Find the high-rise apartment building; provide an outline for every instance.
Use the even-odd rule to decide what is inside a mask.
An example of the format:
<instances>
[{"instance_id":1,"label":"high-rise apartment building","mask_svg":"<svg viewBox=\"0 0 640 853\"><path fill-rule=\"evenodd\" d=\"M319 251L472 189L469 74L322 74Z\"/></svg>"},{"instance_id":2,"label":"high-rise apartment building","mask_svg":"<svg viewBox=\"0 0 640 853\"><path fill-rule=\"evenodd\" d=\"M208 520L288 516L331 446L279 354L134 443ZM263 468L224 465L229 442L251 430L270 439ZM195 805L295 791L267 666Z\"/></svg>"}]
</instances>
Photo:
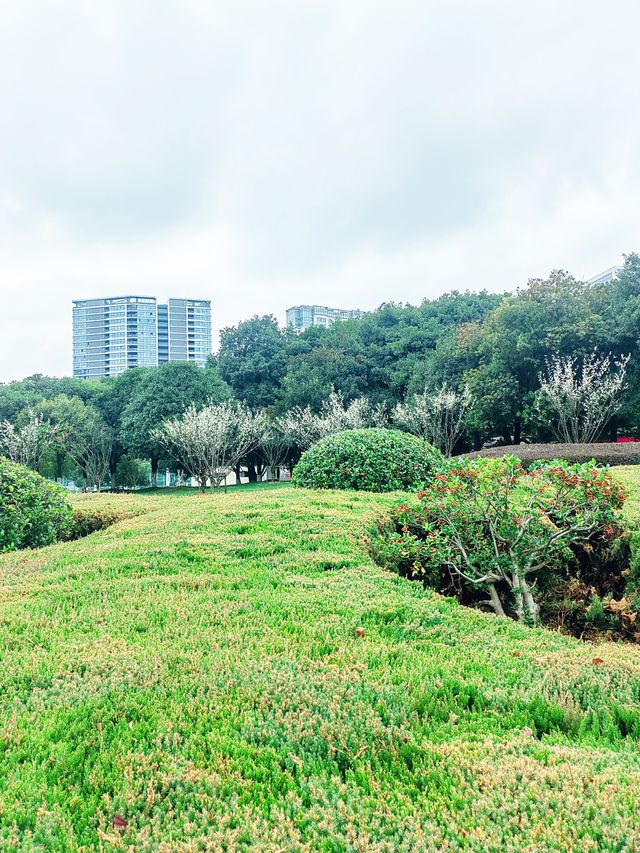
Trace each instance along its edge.
<instances>
[{"instance_id":1,"label":"high-rise apartment building","mask_svg":"<svg viewBox=\"0 0 640 853\"><path fill-rule=\"evenodd\" d=\"M168 342L168 361L174 361L186 360L194 361L201 366L204 366L211 351L211 313L210 302L206 300L197 300L173 298L168 300L168 306L158 306L159 316L158 333L165 337L164 311L166 307L166 338ZM160 318L161 308L163 317L161 325Z\"/></svg>"},{"instance_id":2,"label":"high-rise apartment building","mask_svg":"<svg viewBox=\"0 0 640 853\"><path fill-rule=\"evenodd\" d=\"M130 368L156 366L172 360L190 360L203 367L211 350L211 313L210 302L205 300L169 299L166 305L158 305L154 297L125 296L100 299L76 300L73 304L73 376L90 379L118 375Z\"/></svg>"},{"instance_id":3,"label":"high-rise apartment building","mask_svg":"<svg viewBox=\"0 0 640 853\"><path fill-rule=\"evenodd\" d=\"M362 316L364 312L357 310L346 310L314 305L302 305L289 308L286 312L286 320L287 326L292 327L299 333L313 326L328 327L336 320L357 318Z\"/></svg>"}]
</instances>

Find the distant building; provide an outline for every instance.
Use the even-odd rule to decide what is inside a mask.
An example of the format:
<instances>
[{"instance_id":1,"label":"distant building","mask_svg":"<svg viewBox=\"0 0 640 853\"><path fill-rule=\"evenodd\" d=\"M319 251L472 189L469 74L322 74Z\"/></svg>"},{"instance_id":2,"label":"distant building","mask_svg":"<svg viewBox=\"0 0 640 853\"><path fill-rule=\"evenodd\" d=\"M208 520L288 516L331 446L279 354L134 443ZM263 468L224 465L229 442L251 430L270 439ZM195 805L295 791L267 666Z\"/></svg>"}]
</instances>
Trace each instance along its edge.
<instances>
[{"instance_id":1,"label":"distant building","mask_svg":"<svg viewBox=\"0 0 640 853\"><path fill-rule=\"evenodd\" d=\"M158 305L154 297L124 296L85 300L75 300L73 304L73 376L88 379L119 375L129 368L155 366L174 360L188 360L204 366L211 351L211 309L209 300L169 299L167 305Z\"/></svg>"},{"instance_id":2,"label":"distant building","mask_svg":"<svg viewBox=\"0 0 640 853\"><path fill-rule=\"evenodd\" d=\"M343 320L361 317L364 312L359 310L346 310L314 305L302 305L289 308L286 312L286 320L287 326L292 327L299 333L313 326L327 328L332 325L334 321L342 319Z\"/></svg>"},{"instance_id":3,"label":"distant building","mask_svg":"<svg viewBox=\"0 0 640 853\"><path fill-rule=\"evenodd\" d=\"M211 329L211 312L210 301L174 298L168 300L167 306L158 305L158 317L159 361L161 352L160 344L162 340L162 358L164 358L164 340L168 342L168 361L193 361L200 366L204 366L212 350Z\"/></svg>"},{"instance_id":4,"label":"distant building","mask_svg":"<svg viewBox=\"0 0 640 853\"><path fill-rule=\"evenodd\" d=\"M619 273L624 268L621 266L614 266L595 276L586 282L590 285L598 285L610 283L615 279L616 279Z\"/></svg>"}]
</instances>

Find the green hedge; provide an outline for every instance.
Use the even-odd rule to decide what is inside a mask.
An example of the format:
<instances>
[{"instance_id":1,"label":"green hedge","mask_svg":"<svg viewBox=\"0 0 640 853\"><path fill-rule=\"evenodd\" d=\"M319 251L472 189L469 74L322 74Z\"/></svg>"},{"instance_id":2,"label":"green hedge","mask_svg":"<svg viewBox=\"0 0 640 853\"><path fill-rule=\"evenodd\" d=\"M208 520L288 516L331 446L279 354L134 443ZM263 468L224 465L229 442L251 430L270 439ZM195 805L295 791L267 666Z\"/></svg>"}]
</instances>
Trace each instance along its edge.
<instances>
[{"instance_id":1,"label":"green hedge","mask_svg":"<svg viewBox=\"0 0 640 853\"><path fill-rule=\"evenodd\" d=\"M436 468L444 462L441 453L419 437L395 430L375 428L347 431L326 437L304 453L293 472L293 485L309 488L348 489L379 492L417 488L431 481Z\"/></svg>"},{"instance_id":2,"label":"green hedge","mask_svg":"<svg viewBox=\"0 0 640 853\"><path fill-rule=\"evenodd\" d=\"M23 548L45 546L68 536L73 528L73 512L62 489L34 472L0 457L0 552Z\"/></svg>"},{"instance_id":3,"label":"green hedge","mask_svg":"<svg viewBox=\"0 0 640 853\"><path fill-rule=\"evenodd\" d=\"M538 460L547 461L564 460L573 464L580 464L589 462L593 460L600 465L629 465L640 464L640 442L618 443L604 443L578 444L549 443L533 444L506 445L489 448L465 454L469 458L501 458L505 456L517 456L522 462L525 467Z\"/></svg>"}]
</instances>

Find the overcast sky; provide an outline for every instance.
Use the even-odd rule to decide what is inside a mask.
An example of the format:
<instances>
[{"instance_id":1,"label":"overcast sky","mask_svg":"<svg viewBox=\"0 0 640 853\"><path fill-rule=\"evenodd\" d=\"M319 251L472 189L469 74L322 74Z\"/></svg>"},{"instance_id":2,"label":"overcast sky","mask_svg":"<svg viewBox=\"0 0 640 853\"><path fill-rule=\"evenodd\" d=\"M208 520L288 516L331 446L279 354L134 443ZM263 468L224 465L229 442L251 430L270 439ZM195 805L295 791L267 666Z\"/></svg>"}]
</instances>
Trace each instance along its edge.
<instances>
[{"instance_id":1,"label":"overcast sky","mask_svg":"<svg viewBox=\"0 0 640 853\"><path fill-rule=\"evenodd\" d=\"M417 302L452 289L512 289L559 266L585 278L621 261L622 253L640 249L640 115L638 109L640 4L635 0L291 0L217 2L207 0L0 0L0 382L38 372L53 375L71 374L71 299L107 295L189 296L212 299L215 331L258 313L274 313L283 324L286 307L304 302L370 309L385 301Z\"/></svg>"}]
</instances>

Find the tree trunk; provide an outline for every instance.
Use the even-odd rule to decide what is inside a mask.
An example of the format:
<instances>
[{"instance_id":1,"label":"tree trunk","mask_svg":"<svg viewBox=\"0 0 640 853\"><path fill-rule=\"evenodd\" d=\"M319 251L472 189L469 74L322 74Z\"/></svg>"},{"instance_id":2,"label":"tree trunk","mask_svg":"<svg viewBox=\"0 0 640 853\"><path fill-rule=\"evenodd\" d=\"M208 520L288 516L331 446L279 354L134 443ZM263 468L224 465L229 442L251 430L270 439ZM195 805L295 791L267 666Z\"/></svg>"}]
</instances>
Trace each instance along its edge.
<instances>
[{"instance_id":1,"label":"tree trunk","mask_svg":"<svg viewBox=\"0 0 640 853\"><path fill-rule=\"evenodd\" d=\"M513 445L519 445L521 441L522 425L520 417L516 418L514 423L513 440Z\"/></svg>"},{"instance_id":2,"label":"tree trunk","mask_svg":"<svg viewBox=\"0 0 640 853\"><path fill-rule=\"evenodd\" d=\"M152 456L150 460L151 466L151 488L157 488L157 478L159 459L156 457Z\"/></svg>"},{"instance_id":3,"label":"tree trunk","mask_svg":"<svg viewBox=\"0 0 640 853\"><path fill-rule=\"evenodd\" d=\"M248 479L250 483L257 483L258 479L255 463L249 463L247 466L247 471Z\"/></svg>"},{"instance_id":4,"label":"tree trunk","mask_svg":"<svg viewBox=\"0 0 640 853\"><path fill-rule=\"evenodd\" d=\"M235 467L234 470L236 478L236 481L237 485L241 485L241 466L239 462ZM226 484L226 479L225 481L225 486Z\"/></svg>"}]
</instances>

